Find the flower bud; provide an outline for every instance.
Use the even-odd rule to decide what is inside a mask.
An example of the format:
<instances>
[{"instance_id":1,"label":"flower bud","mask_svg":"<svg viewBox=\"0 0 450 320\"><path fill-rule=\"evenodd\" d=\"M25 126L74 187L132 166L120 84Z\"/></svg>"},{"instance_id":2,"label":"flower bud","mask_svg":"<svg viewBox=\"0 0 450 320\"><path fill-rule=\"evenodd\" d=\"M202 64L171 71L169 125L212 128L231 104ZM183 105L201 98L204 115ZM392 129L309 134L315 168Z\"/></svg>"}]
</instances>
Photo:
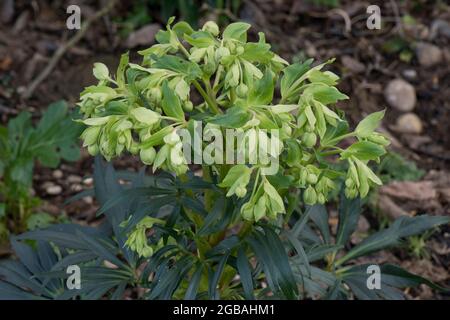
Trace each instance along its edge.
<instances>
[{"instance_id":1,"label":"flower bud","mask_svg":"<svg viewBox=\"0 0 450 320\"><path fill-rule=\"evenodd\" d=\"M312 173L308 174L307 178L307 182L310 184L316 184L318 180L317 175L316 175Z\"/></svg>"},{"instance_id":2,"label":"flower bud","mask_svg":"<svg viewBox=\"0 0 450 320\"><path fill-rule=\"evenodd\" d=\"M388 139L384 136L380 134L375 132L376 133L374 133L368 137L368 141L369 140L375 143L385 146L389 145L390 143L389 139Z\"/></svg>"},{"instance_id":3,"label":"flower bud","mask_svg":"<svg viewBox=\"0 0 450 320\"><path fill-rule=\"evenodd\" d=\"M89 145L87 149L89 154L93 156L97 155L99 151L99 148L97 144L91 144L93 145Z\"/></svg>"},{"instance_id":4,"label":"flower bud","mask_svg":"<svg viewBox=\"0 0 450 320\"><path fill-rule=\"evenodd\" d=\"M149 165L153 164L154 161L156 156L156 152L155 148L151 147L147 149L141 149L140 151L140 155L141 161L145 164Z\"/></svg>"},{"instance_id":5,"label":"flower bud","mask_svg":"<svg viewBox=\"0 0 450 320\"><path fill-rule=\"evenodd\" d=\"M315 190L313 187L309 186L304 192L303 197L305 203L309 205L314 205L317 201L317 195Z\"/></svg>"},{"instance_id":6,"label":"flower bud","mask_svg":"<svg viewBox=\"0 0 450 320\"><path fill-rule=\"evenodd\" d=\"M292 129L287 123L283 123L282 128L284 134L288 137L290 137L292 133Z\"/></svg>"},{"instance_id":7,"label":"flower bud","mask_svg":"<svg viewBox=\"0 0 450 320\"><path fill-rule=\"evenodd\" d=\"M164 137L164 142L172 146L173 146L179 142L180 140L180 138L178 134L174 131L172 131L172 132Z\"/></svg>"},{"instance_id":8,"label":"flower bud","mask_svg":"<svg viewBox=\"0 0 450 320\"><path fill-rule=\"evenodd\" d=\"M236 94L241 98L245 98L248 92L248 86L246 84L242 83L238 85L236 89Z\"/></svg>"},{"instance_id":9,"label":"flower bud","mask_svg":"<svg viewBox=\"0 0 450 320\"><path fill-rule=\"evenodd\" d=\"M307 181L308 174L307 170L303 169L300 174L300 181L302 185L306 184L306 179Z\"/></svg>"},{"instance_id":10,"label":"flower bud","mask_svg":"<svg viewBox=\"0 0 450 320\"><path fill-rule=\"evenodd\" d=\"M354 183L352 179L348 178L345 180L345 183L346 187L351 188L354 186Z\"/></svg>"},{"instance_id":11,"label":"flower bud","mask_svg":"<svg viewBox=\"0 0 450 320\"><path fill-rule=\"evenodd\" d=\"M189 59L190 60L196 63L199 63L203 57L204 57L206 53L206 49L204 48L197 48L193 47L191 51L191 53Z\"/></svg>"},{"instance_id":12,"label":"flower bud","mask_svg":"<svg viewBox=\"0 0 450 320\"><path fill-rule=\"evenodd\" d=\"M319 193L317 197L317 199L318 203L323 204L324 204L326 199L325 200L325 196L321 193Z\"/></svg>"},{"instance_id":13,"label":"flower bud","mask_svg":"<svg viewBox=\"0 0 450 320\"><path fill-rule=\"evenodd\" d=\"M246 195L247 191L248 190L244 187L246 186L238 186L235 191L236 196L240 198L242 198Z\"/></svg>"},{"instance_id":14,"label":"flower bud","mask_svg":"<svg viewBox=\"0 0 450 320\"><path fill-rule=\"evenodd\" d=\"M317 137L316 134L308 132L303 135L303 141L306 147L310 148L314 146L315 145L317 141Z\"/></svg>"},{"instance_id":15,"label":"flower bud","mask_svg":"<svg viewBox=\"0 0 450 320\"><path fill-rule=\"evenodd\" d=\"M224 47L220 47L216 50L215 54L215 58L216 62L219 62L221 59L230 55L230 50L228 48Z\"/></svg>"},{"instance_id":16,"label":"flower bud","mask_svg":"<svg viewBox=\"0 0 450 320\"><path fill-rule=\"evenodd\" d=\"M193 103L189 100L187 100L183 105L183 107L184 111L189 112L191 112L193 109Z\"/></svg>"},{"instance_id":17,"label":"flower bud","mask_svg":"<svg viewBox=\"0 0 450 320\"><path fill-rule=\"evenodd\" d=\"M246 220L253 220L254 216L253 217L254 206L250 201L246 203L241 207L241 213L242 217Z\"/></svg>"},{"instance_id":18,"label":"flower bud","mask_svg":"<svg viewBox=\"0 0 450 320\"><path fill-rule=\"evenodd\" d=\"M227 47L229 48L230 52L234 52L236 48L236 45L231 41L227 41Z\"/></svg>"},{"instance_id":19,"label":"flower bud","mask_svg":"<svg viewBox=\"0 0 450 320\"><path fill-rule=\"evenodd\" d=\"M204 65L203 70L206 74L211 75L215 72L216 66L213 61L209 61Z\"/></svg>"},{"instance_id":20,"label":"flower bud","mask_svg":"<svg viewBox=\"0 0 450 320\"><path fill-rule=\"evenodd\" d=\"M85 140L84 141L83 145L85 146L95 144L96 142L101 129L101 127L99 126L92 126L94 127L89 127L83 131L82 135L81 133L81 138Z\"/></svg>"},{"instance_id":21,"label":"flower bud","mask_svg":"<svg viewBox=\"0 0 450 320\"><path fill-rule=\"evenodd\" d=\"M135 155L139 153L139 146L136 142L132 141L129 150L131 154Z\"/></svg>"},{"instance_id":22,"label":"flower bud","mask_svg":"<svg viewBox=\"0 0 450 320\"><path fill-rule=\"evenodd\" d=\"M150 89L149 94L149 98L151 102L155 104L159 104L162 98L162 92L160 88L158 87L154 87Z\"/></svg>"},{"instance_id":23,"label":"flower bud","mask_svg":"<svg viewBox=\"0 0 450 320\"><path fill-rule=\"evenodd\" d=\"M202 30L210 33L214 36L218 36L219 32L219 28L217 24L213 21L208 21L203 25Z\"/></svg>"},{"instance_id":24,"label":"flower bud","mask_svg":"<svg viewBox=\"0 0 450 320\"><path fill-rule=\"evenodd\" d=\"M240 46L236 47L236 54L239 55L243 54L244 52L244 48L243 46Z\"/></svg>"}]
</instances>

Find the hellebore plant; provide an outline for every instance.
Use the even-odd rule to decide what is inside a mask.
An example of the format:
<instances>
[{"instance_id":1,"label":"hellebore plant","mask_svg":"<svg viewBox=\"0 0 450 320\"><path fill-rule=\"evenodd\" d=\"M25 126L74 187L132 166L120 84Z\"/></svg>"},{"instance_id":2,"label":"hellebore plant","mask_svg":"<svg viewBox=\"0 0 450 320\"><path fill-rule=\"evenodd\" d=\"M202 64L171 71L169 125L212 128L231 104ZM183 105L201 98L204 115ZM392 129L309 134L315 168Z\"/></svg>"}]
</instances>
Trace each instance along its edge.
<instances>
[{"instance_id":1,"label":"hellebore plant","mask_svg":"<svg viewBox=\"0 0 450 320\"><path fill-rule=\"evenodd\" d=\"M105 64L95 63L94 74L99 83L82 91L79 105L86 128L82 135L84 145L92 155L97 155L94 175L96 200L102 205L98 215L106 215L101 229L72 225L61 225L26 233L13 240L13 247L22 262L13 261L0 267L5 282L0 284L0 298L9 295L25 298L68 298L97 299L105 296L117 299L123 297L127 288L144 287L144 299L195 299L314 298L400 299L403 295L399 289L424 283L437 289L441 288L422 278L391 265L381 266L381 289L371 290L367 284L366 265L350 264L353 259L398 244L400 240L449 221L445 218L424 216L399 219L388 228L373 234L354 247L347 243L356 228L360 212L360 198L366 197L371 187L382 183L369 166L370 161L379 162L390 141L375 131L384 115L383 111L370 114L351 131L342 111L334 107L337 102L349 98L336 88L338 75L322 69L332 61L313 66L311 59L302 63L290 64L272 51L260 32L258 42L247 42L248 23L231 23L221 34L215 22L208 22L196 32L185 22L174 23L171 18L166 29L156 34L157 44L139 53L144 57L141 64L130 63L127 54L122 55L116 75L111 75ZM185 150L180 132L184 129L194 135L199 122L204 133L216 131L227 137L225 143L233 146L233 155L245 159L244 163L213 162L190 166L189 157L207 150ZM143 164L152 166L155 175L145 176L145 169L136 174L114 171L111 164L105 165L100 156L109 161L127 152L139 156ZM51 257L51 262L38 266L41 274L24 283L14 275L14 268L29 269L29 262L39 255ZM64 291L64 268L72 263L81 266L81 290ZM330 232L325 204L340 194L338 230L334 238ZM225 132L232 129L244 132L244 139L232 139ZM261 149L270 161L252 160L254 154ZM30 250L21 240L37 241L37 251ZM268 162L277 162L278 171L268 173ZM50 241L57 249L45 245L43 241ZM347 147L340 144L345 138ZM212 158L221 152L219 147ZM32 288L24 293L24 287Z\"/></svg>"},{"instance_id":2,"label":"hellebore plant","mask_svg":"<svg viewBox=\"0 0 450 320\"><path fill-rule=\"evenodd\" d=\"M200 31L195 31L184 22L172 26L170 21L166 31L160 31L156 37L159 43L139 53L144 57L141 65L128 63L128 55L123 55L114 81L105 65L96 63L93 74L99 79L99 85L88 87L81 95L80 108L85 117L83 121L88 127L81 136L91 155L102 154L108 161L126 151L138 155L144 164L153 166L153 170L161 168L182 178L189 168L182 152L182 142L176 130L192 127L195 120L203 120L206 130L210 127L224 131L228 128L257 132L258 141L277 139L281 149L270 152L270 156L279 158L279 171L271 177L264 174L262 163L233 165L221 164L203 165L203 177L208 181L218 181L217 185L227 191L227 197L235 196L246 200L241 209L242 218L249 221L257 221L264 217L275 219L286 211L283 198L288 192L276 190L292 189L303 193L303 202L309 205L324 204L332 191L338 188L337 180L344 173L334 169L338 161L346 161L349 167L345 182L345 193L348 198L365 197L371 185L380 185L381 181L368 166L369 161L379 161L389 141L375 130L383 116L383 111L371 114L359 124L355 131L350 132L341 112L332 110L332 105L348 97L335 88L339 76L329 71L321 71L329 62L312 67L312 61L291 65L270 50L270 45L265 42L264 34L260 33L258 42L247 42L247 31L251 25L244 23L233 23L226 28L220 37L217 25L213 22L207 22ZM341 140L354 136L357 140L345 149L336 146ZM191 101L194 88L202 98L195 103ZM236 151L249 146L247 139L236 146ZM266 130L279 130L278 137L267 135ZM214 194L206 194L206 201L213 204ZM274 98L277 85L279 85L280 99ZM329 155L338 155L331 161ZM282 187L276 182L283 179Z\"/></svg>"}]
</instances>

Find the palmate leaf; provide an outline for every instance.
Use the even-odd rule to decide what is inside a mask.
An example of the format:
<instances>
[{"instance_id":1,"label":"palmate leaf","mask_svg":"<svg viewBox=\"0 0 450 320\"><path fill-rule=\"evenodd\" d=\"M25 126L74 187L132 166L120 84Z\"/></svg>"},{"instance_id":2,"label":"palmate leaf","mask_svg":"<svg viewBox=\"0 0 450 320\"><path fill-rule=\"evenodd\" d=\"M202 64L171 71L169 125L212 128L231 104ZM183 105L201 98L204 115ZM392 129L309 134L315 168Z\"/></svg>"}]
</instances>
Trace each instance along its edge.
<instances>
[{"instance_id":1,"label":"palmate leaf","mask_svg":"<svg viewBox=\"0 0 450 320\"><path fill-rule=\"evenodd\" d=\"M120 247L96 229L72 225L62 225L58 227L65 232L46 230L34 231L21 235L19 239L36 240L40 243L44 243L38 239L46 239L45 243L47 247L45 251L38 247L37 253L30 247L17 241L14 245L14 249L21 261L27 268L29 277L40 281L46 286L45 291L36 286L21 282L17 283L18 279L11 272L4 274L6 281L10 283L11 279L22 288L30 288L40 296L52 299L68 299L76 297L83 299L98 299L111 290L116 298L121 298L126 286L134 281L134 270L118 258ZM64 284L68 276L65 271L68 265L78 265L81 269L81 290L67 290ZM52 247L47 243L57 244L62 256L57 260ZM108 262L113 265L113 269L102 265ZM41 261L40 265L36 265L36 261ZM93 268L91 264L98 264ZM16 266L15 270L22 270ZM58 225L52 228L57 229Z\"/></svg>"},{"instance_id":2,"label":"palmate leaf","mask_svg":"<svg viewBox=\"0 0 450 320\"><path fill-rule=\"evenodd\" d=\"M66 290L56 298L62 300L72 299L77 297L83 300L97 300L103 297L109 292L112 299L122 299L124 292L127 285L133 282L134 276L132 271L120 269L113 269L102 266L80 266L81 288L76 290ZM68 276L64 273L52 271L45 275L49 278L65 278Z\"/></svg>"},{"instance_id":3,"label":"palmate leaf","mask_svg":"<svg viewBox=\"0 0 450 320\"><path fill-rule=\"evenodd\" d=\"M12 246L16 254L20 261L8 260L0 262L0 300L18 299L27 300L55 299L64 289L64 285L62 281L57 279L48 280L44 277L38 275L50 271L52 266L59 260L52 247L46 242L41 241L37 242L37 249L33 250L30 246L13 239Z\"/></svg>"},{"instance_id":4,"label":"palmate leaf","mask_svg":"<svg viewBox=\"0 0 450 320\"><path fill-rule=\"evenodd\" d=\"M255 230L247 239L247 241L254 252L264 271L265 276L271 289L275 294L283 296L289 299L294 299L298 293L298 289L295 283L295 279L290 265L289 264L287 253L281 241L276 233L268 227L264 227L263 231Z\"/></svg>"},{"instance_id":5,"label":"palmate leaf","mask_svg":"<svg viewBox=\"0 0 450 320\"><path fill-rule=\"evenodd\" d=\"M399 243L399 241L403 238L422 233L427 230L443 224L450 223L450 218L438 216L433 217L426 215L415 217L400 217L388 228L380 231L370 236L364 240L336 262L337 266L349 260L383 249L391 247Z\"/></svg>"},{"instance_id":6,"label":"palmate leaf","mask_svg":"<svg viewBox=\"0 0 450 320\"><path fill-rule=\"evenodd\" d=\"M401 300L405 298L404 294L400 289L411 287L415 287L421 284L425 284L436 290L449 292L449 289L444 288L420 276L408 272L400 267L390 264L385 264L380 267L380 289L369 289L367 285L368 276L367 271L369 264L352 267L340 274L340 278L349 286L356 298L364 300L370 299L371 300L385 299L396 300Z\"/></svg>"},{"instance_id":7,"label":"palmate leaf","mask_svg":"<svg viewBox=\"0 0 450 320\"><path fill-rule=\"evenodd\" d=\"M290 261L295 279L299 287L304 298L315 298L322 297L326 296L327 292L327 288L332 287L337 280L334 274L330 272L326 271L312 265L310 272L307 271L305 266L295 261L295 258L290 258Z\"/></svg>"},{"instance_id":8,"label":"palmate leaf","mask_svg":"<svg viewBox=\"0 0 450 320\"><path fill-rule=\"evenodd\" d=\"M336 241L334 245L330 243L324 244L320 238L314 234L319 234L325 238L327 224L325 224L326 212L320 212L320 206L309 207L300 217L296 224L292 228L287 239L296 249L289 258L290 263L301 292L305 295L313 298L334 299L348 299L354 297L358 299L405 299L400 288L413 287L419 284L425 284L436 290L447 290L421 277L412 274L398 267L391 265L381 266L382 290L369 290L366 283L369 276L366 271L368 265L359 265L348 267L344 265L349 260L369 254L379 250L399 244L401 239L413 235L420 234L429 229L450 222L450 217L432 217L425 215L414 217L403 217L397 220L388 228L375 233L353 248L341 258L333 263L336 274L328 273L312 265L317 260L328 258L327 261L346 245L357 224L360 211L360 199L350 200L342 197L339 209L339 222ZM316 226L315 230L309 227L312 223ZM306 254L306 258L302 251L302 246Z\"/></svg>"},{"instance_id":9,"label":"palmate leaf","mask_svg":"<svg viewBox=\"0 0 450 320\"><path fill-rule=\"evenodd\" d=\"M167 262L158 266L154 275L154 276L148 297L148 299L152 300L157 299L171 299L175 291L186 276L192 267L194 263L194 258L190 255L186 255L179 259L175 265L171 266L169 264L170 261L167 260Z\"/></svg>"}]
</instances>

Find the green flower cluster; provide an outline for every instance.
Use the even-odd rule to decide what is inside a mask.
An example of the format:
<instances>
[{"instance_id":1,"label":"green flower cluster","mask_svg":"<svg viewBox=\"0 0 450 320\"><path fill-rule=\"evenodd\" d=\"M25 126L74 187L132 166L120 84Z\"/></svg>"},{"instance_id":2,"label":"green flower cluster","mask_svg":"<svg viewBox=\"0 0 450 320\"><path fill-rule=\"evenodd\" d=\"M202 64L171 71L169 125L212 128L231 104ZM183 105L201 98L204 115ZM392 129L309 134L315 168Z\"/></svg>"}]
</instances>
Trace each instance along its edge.
<instances>
[{"instance_id":1,"label":"green flower cluster","mask_svg":"<svg viewBox=\"0 0 450 320\"><path fill-rule=\"evenodd\" d=\"M127 246L133 251L137 252L140 257L145 257L145 258L149 257L153 254L154 248L148 244L147 231L152 228L154 224L162 224L166 223L162 220L150 217L147 216L140 221L133 229L134 230L128 234L127 242L126 240L125 244ZM124 223L122 226L126 225Z\"/></svg>"},{"instance_id":2,"label":"green flower cluster","mask_svg":"<svg viewBox=\"0 0 450 320\"><path fill-rule=\"evenodd\" d=\"M267 163L258 162L245 165L210 164L220 186L226 190L226 195L244 199L241 211L243 218L256 221L264 217L273 218L286 211L284 203L292 189L301 190L305 204L325 203L331 191L338 188L340 179L345 180L345 193L347 197L366 196L370 187L382 183L368 166L368 161L379 161L389 140L375 131L385 112L376 112L365 118L354 131L350 130L342 111L333 107L337 102L349 98L336 88L338 75L322 69L333 60L313 67L312 60L291 64L272 52L262 32L257 42L247 42L248 23L239 22L228 25L221 34L215 22L208 21L200 30L193 30L185 21L174 24L171 18L166 29L158 32L156 36L158 44L139 52L143 57L141 65L129 63L127 55L123 55L114 79L103 64L95 64L94 74L99 81L97 85L86 88L81 94L80 109L84 116L84 122L88 127L81 137L91 154L101 153L108 160L126 151L140 156L143 163L181 175L189 169L183 154L181 140L175 130L182 128L190 129L194 120L202 120L208 127L223 131L227 129L256 130L259 142L278 142L276 150L266 150L269 158L279 162L279 172L272 178L263 174ZM337 169L339 161L347 161L348 172ZM236 155L249 146L245 141L236 147ZM194 88L202 99L190 99ZM344 139L352 144L346 148L339 146ZM248 151L246 159L257 149ZM279 134L272 134L275 129Z\"/></svg>"}]
</instances>

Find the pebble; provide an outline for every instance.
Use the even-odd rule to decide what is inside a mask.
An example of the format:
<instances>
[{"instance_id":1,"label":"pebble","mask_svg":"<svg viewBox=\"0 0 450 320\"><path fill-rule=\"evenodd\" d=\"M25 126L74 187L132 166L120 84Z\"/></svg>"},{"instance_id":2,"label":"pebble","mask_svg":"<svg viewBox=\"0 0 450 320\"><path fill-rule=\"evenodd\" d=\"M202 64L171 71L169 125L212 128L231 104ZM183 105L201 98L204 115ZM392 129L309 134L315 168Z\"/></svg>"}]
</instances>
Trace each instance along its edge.
<instances>
[{"instance_id":1,"label":"pebble","mask_svg":"<svg viewBox=\"0 0 450 320\"><path fill-rule=\"evenodd\" d=\"M416 46L416 53L418 60L420 64L426 67L429 67L440 63L443 59L443 54L442 50L438 47L432 44L424 42L419 42Z\"/></svg>"},{"instance_id":2,"label":"pebble","mask_svg":"<svg viewBox=\"0 0 450 320\"><path fill-rule=\"evenodd\" d=\"M52 173L52 176L56 179L61 179L63 176L63 172L61 170L57 169L58 170L54 170Z\"/></svg>"},{"instance_id":3,"label":"pebble","mask_svg":"<svg viewBox=\"0 0 450 320\"><path fill-rule=\"evenodd\" d=\"M423 127L422 123L420 119L416 114L412 113L408 113L401 115L397 120L397 130L403 133L419 134L423 131Z\"/></svg>"},{"instance_id":4,"label":"pebble","mask_svg":"<svg viewBox=\"0 0 450 320\"><path fill-rule=\"evenodd\" d=\"M70 190L74 192L79 192L83 190L83 187L79 184L74 184L70 186Z\"/></svg>"},{"instance_id":5,"label":"pebble","mask_svg":"<svg viewBox=\"0 0 450 320\"><path fill-rule=\"evenodd\" d=\"M88 178L87 178L83 180L83 184L87 186L91 186L93 183L93 179L94 178L90 177Z\"/></svg>"},{"instance_id":6,"label":"pebble","mask_svg":"<svg viewBox=\"0 0 450 320\"><path fill-rule=\"evenodd\" d=\"M346 55L344 55L341 59L341 61L344 67L351 71L355 73L361 73L365 71L365 65L359 61L355 59L350 56Z\"/></svg>"},{"instance_id":7,"label":"pebble","mask_svg":"<svg viewBox=\"0 0 450 320\"><path fill-rule=\"evenodd\" d=\"M411 111L414 109L416 102L416 93L414 87L409 83L402 79L395 79L390 81L385 89L384 94L386 100L390 106L400 111L405 112Z\"/></svg>"},{"instance_id":8,"label":"pebble","mask_svg":"<svg viewBox=\"0 0 450 320\"><path fill-rule=\"evenodd\" d=\"M433 39L437 36L441 36L446 37L450 39L450 23L444 20L439 19L434 21L433 22L431 26L430 39Z\"/></svg>"},{"instance_id":9,"label":"pebble","mask_svg":"<svg viewBox=\"0 0 450 320\"><path fill-rule=\"evenodd\" d=\"M418 75L416 70L412 69L405 69L404 71L403 69L402 75L406 78L410 80L414 80L418 78L417 77Z\"/></svg>"},{"instance_id":10,"label":"pebble","mask_svg":"<svg viewBox=\"0 0 450 320\"><path fill-rule=\"evenodd\" d=\"M87 196L83 198L83 200L85 203L90 205L93 204L94 200L93 197L89 196Z\"/></svg>"},{"instance_id":11,"label":"pebble","mask_svg":"<svg viewBox=\"0 0 450 320\"><path fill-rule=\"evenodd\" d=\"M70 183L80 183L82 182L82 178L80 176L74 175L70 175L67 177L67 181Z\"/></svg>"},{"instance_id":12,"label":"pebble","mask_svg":"<svg viewBox=\"0 0 450 320\"><path fill-rule=\"evenodd\" d=\"M156 34L161 28L162 27L158 24L149 24L131 33L130 34L127 39L125 43L125 45L129 48L133 48L139 46L148 46L154 43Z\"/></svg>"},{"instance_id":13,"label":"pebble","mask_svg":"<svg viewBox=\"0 0 450 320\"><path fill-rule=\"evenodd\" d=\"M51 185L46 188L46 193L50 195L59 195L62 191L62 187L58 185Z\"/></svg>"}]
</instances>

